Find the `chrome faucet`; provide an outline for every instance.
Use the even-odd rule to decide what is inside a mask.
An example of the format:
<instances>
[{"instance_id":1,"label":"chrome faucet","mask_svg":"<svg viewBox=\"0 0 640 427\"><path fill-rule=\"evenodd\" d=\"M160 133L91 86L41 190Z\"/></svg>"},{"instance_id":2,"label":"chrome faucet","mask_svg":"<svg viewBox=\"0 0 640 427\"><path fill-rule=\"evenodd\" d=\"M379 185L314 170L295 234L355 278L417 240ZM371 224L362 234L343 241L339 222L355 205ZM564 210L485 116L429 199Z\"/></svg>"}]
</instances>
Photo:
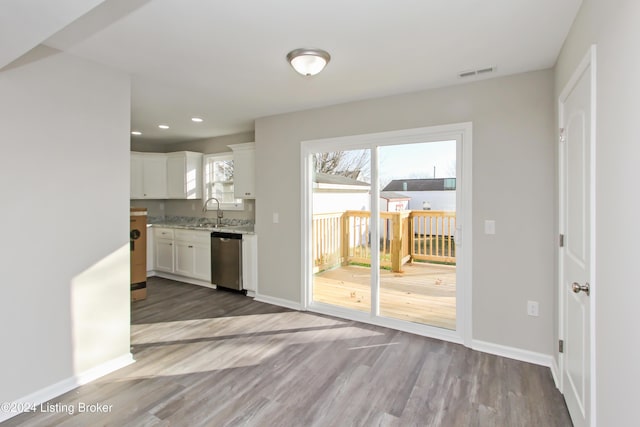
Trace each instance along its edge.
<instances>
[{"instance_id":1,"label":"chrome faucet","mask_svg":"<svg viewBox=\"0 0 640 427\"><path fill-rule=\"evenodd\" d=\"M202 209L203 213L206 213L207 211L208 202L212 200L215 200L217 204L217 208L216 213L217 211L216 218L217 218L216 223L219 226L221 224L221 220L223 217L223 211L220 210L220 203L218 199L214 197L211 197L206 200Z\"/></svg>"}]
</instances>

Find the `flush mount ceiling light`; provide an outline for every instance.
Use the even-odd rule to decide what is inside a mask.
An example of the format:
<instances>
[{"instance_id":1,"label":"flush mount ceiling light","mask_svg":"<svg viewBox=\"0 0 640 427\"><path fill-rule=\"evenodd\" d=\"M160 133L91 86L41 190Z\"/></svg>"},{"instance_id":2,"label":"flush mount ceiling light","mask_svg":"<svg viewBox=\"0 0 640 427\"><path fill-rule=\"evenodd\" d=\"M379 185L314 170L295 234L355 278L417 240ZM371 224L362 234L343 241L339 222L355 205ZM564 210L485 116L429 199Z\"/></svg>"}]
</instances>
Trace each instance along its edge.
<instances>
[{"instance_id":1,"label":"flush mount ceiling light","mask_svg":"<svg viewBox=\"0 0 640 427\"><path fill-rule=\"evenodd\" d=\"M328 52L320 49L308 48L300 48L292 51L287 54L287 60L298 73L304 76L312 76L321 72L330 60L330 56Z\"/></svg>"},{"instance_id":2,"label":"flush mount ceiling light","mask_svg":"<svg viewBox=\"0 0 640 427\"><path fill-rule=\"evenodd\" d=\"M160 124L162 125L158 125L158 129L159 128L164 130L169 129L169 126L164 124Z\"/></svg>"},{"instance_id":3,"label":"flush mount ceiling light","mask_svg":"<svg viewBox=\"0 0 640 427\"><path fill-rule=\"evenodd\" d=\"M198 117L192 117L191 120L192 121L196 123L199 123L203 122L203 119Z\"/></svg>"},{"instance_id":4,"label":"flush mount ceiling light","mask_svg":"<svg viewBox=\"0 0 640 427\"><path fill-rule=\"evenodd\" d=\"M131 135L138 136L142 135L142 132L138 131L131 131Z\"/></svg>"}]
</instances>

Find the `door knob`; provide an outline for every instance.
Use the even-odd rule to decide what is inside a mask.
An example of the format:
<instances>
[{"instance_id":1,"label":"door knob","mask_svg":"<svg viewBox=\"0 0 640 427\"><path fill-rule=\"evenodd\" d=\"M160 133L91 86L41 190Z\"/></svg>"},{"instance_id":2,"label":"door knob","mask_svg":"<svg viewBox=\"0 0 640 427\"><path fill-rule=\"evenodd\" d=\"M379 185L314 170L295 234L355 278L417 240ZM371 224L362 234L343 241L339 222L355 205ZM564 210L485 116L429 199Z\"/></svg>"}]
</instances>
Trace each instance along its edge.
<instances>
[{"instance_id":1,"label":"door knob","mask_svg":"<svg viewBox=\"0 0 640 427\"><path fill-rule=\"evenodd\" d=\"M583 285L578 284L580 283L574 282L572 284L572 290L574 293L585 292L589 297L590 291L590 286L588 282Z\"/></svg>"}]
</instances>

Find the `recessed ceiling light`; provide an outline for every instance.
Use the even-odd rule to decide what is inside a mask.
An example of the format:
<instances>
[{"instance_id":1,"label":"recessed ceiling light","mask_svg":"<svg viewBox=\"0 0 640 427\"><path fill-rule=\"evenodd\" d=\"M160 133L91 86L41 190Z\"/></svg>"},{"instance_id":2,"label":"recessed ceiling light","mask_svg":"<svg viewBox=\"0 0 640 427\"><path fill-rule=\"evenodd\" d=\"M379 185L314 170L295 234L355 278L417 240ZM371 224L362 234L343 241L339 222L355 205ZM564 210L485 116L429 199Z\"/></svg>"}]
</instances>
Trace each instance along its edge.
<instances>
[{"instance_id":1,"label":"recessed ceiling light","mask_svg":"<svg viewBox=\"0 0 640 427\"><path fill-rule=\"evenodd\" d=\"M167 125L162 124L157 126L161 129L165 129L163 130L169 129L169 126Z\"/></svg>"},{"instance_id":2,"label":"recessed ceiling light","mask_svg":"<svg viewBox=\"0 0 640 427\"><path fill-rule=\"evenodd\" d=\"M203 122L203 119L198 117L193 117L190 119L194 122L199 123Z\"/></svg>"},{"instance_id":3,"label":"recessed ceiling light","mask_svg":"<svg viewBox=\"0 0 640 427\"><path fill-rule=\"evenodd\" d=\"M142 135L142 132L138 131L131 131L131 135L139 136Z\"/></svg>"}]
</instances>

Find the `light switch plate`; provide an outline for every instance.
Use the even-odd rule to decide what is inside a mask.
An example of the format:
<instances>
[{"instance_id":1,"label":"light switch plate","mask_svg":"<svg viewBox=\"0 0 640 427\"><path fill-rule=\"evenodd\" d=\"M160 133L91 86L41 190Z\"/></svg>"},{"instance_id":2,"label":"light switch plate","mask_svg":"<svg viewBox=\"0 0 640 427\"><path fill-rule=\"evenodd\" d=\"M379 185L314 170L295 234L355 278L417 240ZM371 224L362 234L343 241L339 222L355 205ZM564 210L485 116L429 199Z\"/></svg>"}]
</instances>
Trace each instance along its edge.
<instances>
[{"instance_id":1,"label":"light switch plate","mask_svg":"<svg viewBox=\"0 0 640 427\"><path fill-rule=\"evenodd\" d=\"M493 235L496 233L495 220L485 220L485 234L489 235Z\"/></svg>"},{"instance_id":2,"label":"light switch plate","mask_svg":"<svg viewBox=\"0 0 640 427\"><path fill-rule=\"evenodd\" d=\"M527 315L535 317L539 316L539 306L537 301L527 301Z\"/></svg>"},{"instance_id":3,"label":"light switch plate","mask_svg":"<svg viewBox=\"0 0 640 427\"><path fill-rule=\"evenodd\" d=\"M275 224L279 223L279 213L275 212L273 214L273 223Z\"/></svg>"}]
</instances>

